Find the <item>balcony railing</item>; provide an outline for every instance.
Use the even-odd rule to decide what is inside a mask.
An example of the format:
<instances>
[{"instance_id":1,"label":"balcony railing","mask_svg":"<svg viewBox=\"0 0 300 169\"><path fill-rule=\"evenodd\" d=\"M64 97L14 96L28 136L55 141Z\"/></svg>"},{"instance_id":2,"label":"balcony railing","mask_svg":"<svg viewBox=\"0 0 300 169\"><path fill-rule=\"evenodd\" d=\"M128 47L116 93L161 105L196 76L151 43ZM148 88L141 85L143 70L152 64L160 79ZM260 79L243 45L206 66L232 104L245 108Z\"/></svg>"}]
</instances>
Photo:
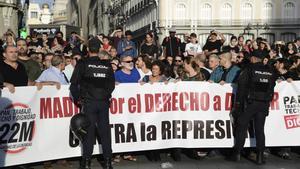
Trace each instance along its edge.
<instances>
[{"instance_id":1,"label":"balcony railing","mask_svg":"<svg viewBox=\"0 0 300 169\"><path fill-rule=\"evenodd\" d=\"M297 19L280 19L262 20L264 19L256 20L193 20L189 19L177 20L160 20L160 25L163 26L188 26L197 27L216 26L246 26L250 23L260 24L264 24L266 23L269 25L287 25L285 24L294 25L300 25L300 18L295 18Z\"/></svg>"}]
</instances>

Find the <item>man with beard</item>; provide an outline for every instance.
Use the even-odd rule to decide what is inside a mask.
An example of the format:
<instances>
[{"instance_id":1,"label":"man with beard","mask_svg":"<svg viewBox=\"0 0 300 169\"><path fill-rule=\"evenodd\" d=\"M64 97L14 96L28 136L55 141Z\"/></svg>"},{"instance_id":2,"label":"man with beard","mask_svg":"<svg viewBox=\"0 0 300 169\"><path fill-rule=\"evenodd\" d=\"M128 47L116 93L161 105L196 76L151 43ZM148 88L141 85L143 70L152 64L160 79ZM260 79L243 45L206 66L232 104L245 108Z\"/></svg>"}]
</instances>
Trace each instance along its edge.
<instances>
[{"instance_id":1,"label":"man with beard","mask_svg":"<svg viewBox=\"0 0 300 169\"><path fill-rule=\"evenodd\" d=\"M138 71L140 75L140 80L138 81L141 81L147 74L148 76L152 75L152 73L150 69L151 67L151 60L148 55L139 55L137 60L136 62L136 66Z\"/></svg>"},{"instance_id":2,"label":"man with beard","mask_svg":"<svg viewBox=\"0 0 300 169\"><path fill-rule=\"evenodd\" d=\"M23 64L26 70L28 77L28 84L30 85L34 85L34 81L39 77L41 73L41 69L38 63L31 59L28 55L28 49L26 43L27 42L23 39L19 39L17 42L18 57L18 61Z\"/></svg>"},{"instance_id":3,"label":"man with beard","mask_svg":"<svg viewBox=\"0 0 300 169\"><path fill-rule=\"evenodd\" d=\"M120 83L138 83L139 79L140 79L140 75L136 68L134 68L134 64L133 57L131 56L124 56L120 58L121 62L121 70L115 72L115 79L117 84Z\"/></svg>"}]
</instances>

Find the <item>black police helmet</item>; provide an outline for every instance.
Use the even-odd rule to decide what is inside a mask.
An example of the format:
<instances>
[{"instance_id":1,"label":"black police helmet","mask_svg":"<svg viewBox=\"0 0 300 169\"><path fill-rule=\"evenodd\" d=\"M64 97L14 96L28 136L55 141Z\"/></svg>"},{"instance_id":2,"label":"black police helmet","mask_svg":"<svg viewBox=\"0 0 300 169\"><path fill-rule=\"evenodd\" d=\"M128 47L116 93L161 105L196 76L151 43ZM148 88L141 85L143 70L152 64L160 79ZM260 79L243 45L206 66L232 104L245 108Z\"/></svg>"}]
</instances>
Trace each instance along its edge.
<instances>
[{"instance_id":1,"label":"black police helmet","mask_svg":"<svg viewBox=\"0 0 300 169\"><path fill-rule=\"evenodd\" d=\"M85 137L87 134L88 127L91 125L89 120L85 114L80 113L75 115L71 118L70 126L72 131L79 140L82 141Z\"/></svg>"}]
</instances>

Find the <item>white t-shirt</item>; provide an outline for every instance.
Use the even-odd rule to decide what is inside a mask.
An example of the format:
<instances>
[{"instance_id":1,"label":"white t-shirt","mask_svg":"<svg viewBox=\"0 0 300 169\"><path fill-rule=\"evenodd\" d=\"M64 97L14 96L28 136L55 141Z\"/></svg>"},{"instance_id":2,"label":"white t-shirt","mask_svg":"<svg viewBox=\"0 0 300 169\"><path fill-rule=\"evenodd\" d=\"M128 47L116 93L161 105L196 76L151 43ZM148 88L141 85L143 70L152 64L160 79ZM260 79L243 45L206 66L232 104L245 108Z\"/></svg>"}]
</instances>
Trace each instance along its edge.
<instances>
[{"instance_id":1,"label":"white t-shirt","mask_svg":"<svg viewBox=\"0 0 300 169\"><path fill-rule=\"evenodd\" d=\"M63 71L69 81L70 82L72 74L73 74L74 68L71 64L70 64L66 66L64 71Z\"/></svg>"},{"instance_id":2,"label":"white t-shirt","mask_svg":"<svg viewBox=\"0 0 300 169\"><path fill-rule=\"evenodd\" d=\"M152 75L152 73L150 70L149 72L145 74L141 69L137 68L138 71L140 75L140 77L139 81L140 81L145 77L143 76L150 75L148 76Z\"/></svg>"},{"instance_id":3,"label":"white t-shirt","mask_svg":"<svg viewBox=\"0 0 300 169\"><path fill-rule=\"evenodd\" d=\"M186 43L185 51L189 53L190 54L194 54L201 53L202 52L202 48L200 44L196 43L197 44L189 43L187 45Z\"/></svg>"}]
</instances>

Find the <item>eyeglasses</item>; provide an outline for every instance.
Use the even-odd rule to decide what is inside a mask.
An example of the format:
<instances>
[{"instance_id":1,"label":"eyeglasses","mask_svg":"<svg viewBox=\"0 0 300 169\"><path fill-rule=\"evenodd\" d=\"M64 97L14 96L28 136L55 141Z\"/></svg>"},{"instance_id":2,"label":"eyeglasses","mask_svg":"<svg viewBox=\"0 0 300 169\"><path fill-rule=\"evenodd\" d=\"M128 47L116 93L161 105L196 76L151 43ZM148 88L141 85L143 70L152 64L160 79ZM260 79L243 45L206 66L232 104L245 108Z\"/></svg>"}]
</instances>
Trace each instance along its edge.
<instances>
[{"instance_id":1,"label":"eyeglasses","mask_svg":"<svg viewBox=\"0 0 300 169\"><path fill-rule=\"evenodd\" d=\"M121 62L129 63L133 63L133 60L129 60L131 61L123 61Z\"/></svg>"},{"instance_id":2,"label":"eyeglasses","mask_svg":"<svg viewBox=\"0 0 300 169\"><path fill-rule=\"evenodd\" d=\"M175 62L182 62L182 60L175 60Z\"/></svg>"}]
</instances>

